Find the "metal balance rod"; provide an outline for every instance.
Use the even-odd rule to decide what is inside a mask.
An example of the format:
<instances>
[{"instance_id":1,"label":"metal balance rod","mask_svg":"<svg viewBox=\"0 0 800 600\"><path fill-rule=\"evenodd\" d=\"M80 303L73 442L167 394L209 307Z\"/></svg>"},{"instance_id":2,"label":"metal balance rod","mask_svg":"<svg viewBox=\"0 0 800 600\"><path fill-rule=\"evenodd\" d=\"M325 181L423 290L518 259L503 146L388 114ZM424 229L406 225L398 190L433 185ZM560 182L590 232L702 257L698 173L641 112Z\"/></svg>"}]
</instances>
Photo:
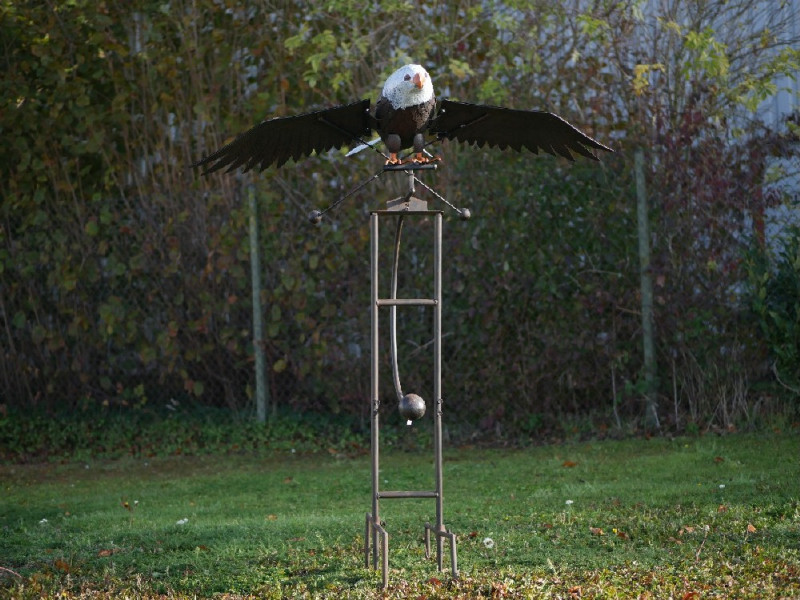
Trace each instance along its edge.
<instances>
[{"instance_id":1,"label":"metal balance rod","mask_svg":"<svg viewBox=\"0 0 800 600\"><path fill-rule=\"evenodd\" d=\"M371 449L372 511L366 515L364 551L365 567L377 569L380 557L382 572L382 588L388 586L388 533L380 517L380 499L434 498L436 506L436 524L425 523L424 535L426 558L431 556L430 542L432 533L436 540L437 567L441 572L444 539L449 540L451 570L454 578L458 577L456 536L445 527L443 515L442 457L441 330L442 292L442 211L428 210L426 202L414 197L414 170L433 169L436 165L425 164L386 168L388 170L402 170L408 174L409 190L406 195L389 201L386 209L370 212L371 255ZM380 407L379 382L379 312L382 307L391 307L391 325L393 374L401 412L410 419L424 415L424 402L414 394L402 395L397 365L395 312L398 306L430 306L433 312L433 386L435 409L433 413L435 482L433 490L411 491L381 490L379 477ZM434 217L434 275L433 298L410 299L396 298L396 277L402 219L407 216ZM398 232L395 242L395 258L393 268L392 291L390 298L379 298L379 220L388 217L397 219ZM421 413L418 405L413 405L414 401L421 403Z\"/></svg>"}]
</instances>

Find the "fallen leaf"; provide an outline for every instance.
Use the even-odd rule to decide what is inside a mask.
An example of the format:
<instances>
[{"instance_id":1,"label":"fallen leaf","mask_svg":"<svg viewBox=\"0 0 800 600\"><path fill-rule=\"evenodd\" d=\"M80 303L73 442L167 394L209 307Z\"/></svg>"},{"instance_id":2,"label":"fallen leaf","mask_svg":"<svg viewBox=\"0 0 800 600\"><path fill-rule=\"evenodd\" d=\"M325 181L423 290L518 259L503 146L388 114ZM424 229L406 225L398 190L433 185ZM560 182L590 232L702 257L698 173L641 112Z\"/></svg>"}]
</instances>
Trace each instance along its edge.
<instances>
[{"instance_id":1,"label":"fallen leaf","mask_svg":"<svg viewBox=\"0 0 800 600\"><path fill-rule=\"evenodd\" d=\"M568 589L568 593L573 597L576 598L580 598L582 593L581 587L579 586L575 586Z\"/></svg>"},{"instance_id":2,"label":"fallen leaf","mask_svg":"<svg viewBox=\"0 0 800 600\"><path fill-rule=\"evenodd\" d=\"M747 528L747 532L750 533L754 533L758 530L750 523L748 523Z\"/></svg>"},{"instance_id":3,"label":"fallen leaf","mask_svg":"<svg viewBox=\"0 0 800 600\"><path fill-rule=\"evenodd\" d=\"M478 536L478 532L476 531L471 531L469 535L470 538L475 538Z\"/></svg>"},{"instance_id":4,"label":"fallen leaf","mask_svg":"<svg viewBox=\"0 0 800 600\"><path fill-rule=\"evenodd\" d=\"M268 520L273 521L277 520L277 515L273 514L269 514L267 517Z\"/></svg>"},{"instance_id":5,"label":"fallen leaf","mask_svg":"<svg viewBox=\"0 0 800 600\"><path fill-rule=\"evenodd\" d=\"M726 505L722 504L720 504L717 510L718 513L723 513L728 511L728 507Z\"/></svg>"},{"instance_id":6,"label":"fallen leaf","mask_svg":"<svg viewBox=\"0 0 800 600\"><path fill-rule=\"evenodd\" d=\"M433 586L436 587L440 586L443 583L439 579L435 577L431 577L427 582Z\"/></svg>"},{"instance_id":7,"label":"fallen leaf","mask_svg":"<svg viewBox=\"0 0 800 600\"><path fill-rule=\"evenodd\" d=\"M618 530L614 530L614 532L618 538L625 540L629 539L629 537L624 531Z\"/></svg>"},{"instance_id":8,"label":"fallen leaf","mask_svg":"<svg viewBox=\"0 0 800 600\"><path fill-rule=\"evenodd\" d=\"M100 557L106 557L110 556L115 552L111 549L103 549L99 551L97 556Z\"/></svg>"},{"instance_id":9,"label":"fallen leaf","mask_svg":"<svg viewBox=\"0 0 800 600\"><path fill-rule=\"evenodd\" d=\"M601 528L590 527L590 532L594 535L601 536L605 535L603 529Z\"/></svg>"},{"instance_id":10,"label":"fallen leaf","mask_svg":"<svg viewBox=\"0 0 800 600\"><path fill-rule=\"evenodd\" d=\"M540 526L544 529L551 529L554 527L553 524L549 523L544 523Z\"/></svg>"},{"instance_id":11,"label":"fallen leaf","mask_svg":"<svg viewBox=\"0 0 800 600\"><path fill-rule=\"evenodd\" d=\"M699 594L695 591L691 591L689 592L688 592L682 596L682 600L692 600L696 598L699 598Z\"/></svg>"},{"instance_id":12,"label":"fallen leaf","mask_svg":"<svg viewBox=\"0 0 800 600\"><path fill-rule=\"evenodd\" d=\"M573 461L567 460L562 463L562 466L566 468L572 468L576 467L578 463Z\"/></svg>"},{"instance_id":13,"label":"fallen leaf","mask_svg":"<svg viewBox=\"0 0 800 600\"><path fill-rule=\"evenodd\" d=\"M285 478L284 478L283 482L284 484L288 484L293 482L293 477L289 476Z\"/></svg>"},{"instance_id":14,"label":"fallen leaf","mask_svg":"<svg viewBox=\"0 0 800 600\"><path fill-rule=\"evenodd\" d=\"M54 567L59 570L65 573L69 573L70 571L70 567L68 563L60 559L56 559L54 562Z\"/></svg>"},{"instance_id":15,"label":"fallen leaf","mask_svg":"<svg viewBox=\"0 0 800 600\"><path fill-rule=\"evenodd\" d=\"M507 586L503 583L493 583L491 590L491 598L505 598L507 594L508 590Z\"/></svg>"},{"instance_id":16,"label":"fallen leaf","mask_svg":"<svg viewBox=\"0 0 800 600\"><path fill-rule=\"evenodd\" d=\"M714 459L715 464L716 463L720 463L724 462L725 459L724 458L720 456L716 456Z\"/></svg>"}]
</instances>

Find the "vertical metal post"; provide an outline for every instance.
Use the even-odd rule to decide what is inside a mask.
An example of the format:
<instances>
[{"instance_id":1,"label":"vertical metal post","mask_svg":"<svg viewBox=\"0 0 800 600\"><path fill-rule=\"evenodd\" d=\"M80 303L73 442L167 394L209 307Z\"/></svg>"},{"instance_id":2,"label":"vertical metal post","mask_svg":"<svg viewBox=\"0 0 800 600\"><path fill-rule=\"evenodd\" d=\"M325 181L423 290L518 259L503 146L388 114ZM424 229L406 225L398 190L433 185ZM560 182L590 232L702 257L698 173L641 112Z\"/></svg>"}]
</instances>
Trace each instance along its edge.
<instances>
[{"instance_id":1,"label":"vertical metal post","mask_svg":"<svg viewBox=\"0 0 800 600\"><path fill-rule=\"evenodd\" d=\"M249 186L247 191L249 208L249 232L252 300L253 334L253 345L256 381L255 388L257 421L263 424L266 420L267 407L269 402L269 392L266 377L263 324L263 314L261 302L261 275L260 248L258 232L258 210L255 191L253 186Z\"/></svg>"},{"instance_id":2,"label":"vertical metal post","mask_svg":"<svg viewBox=\"0 0 800 600\"><path fill-rule=\"evenodd\" d=\"M370 215L371 247L371 388L371 438L372 518L374 524L380 524L378 495L379 491L379 409L380 405L379 390L379 309L378 305L379 291L378 279L379 261L379 216L373 211ZM378 558L378 531L372 526L372 542L373 568L377 568Z\"/></svg>"},{"instance_id":3,"label":"vertical metal post","mask_svg":"<svg viewBox=\"0 0 800 600\"><path fill-rule=\"evenodd\" d=\"M434 444L436 507L436 531L442 534L445 530L443 516L442 447L442 426L441 353L442 284L442 259L441 255L442 235L442 214L439 212L434 215L435 222L434 233L434 287L433 294L435 303L433 309L433 347L434 363L433 367L435 408L434 415ZM440 572L442 568L443 540L442 535L437 535L437 564Z\"/></svg>"},{"instance_id":4,"label":"vertical metal post","mask_svg":"<svg viewBox=\"0 0 800 600\"><path fill-rule=\"evenodd\" d=\"M640 148L635 151L635 173L637 204L638 241L640 270L640 280L643 342L644 376L646 391L646 406L645 423L648 428L660 429L657 407L656 392L656 360L654 342L653 303L653 294L652 281L650 273L650 246L647 197L645 184L644 161L644 151Z\"/></svg>"}]
</instances>

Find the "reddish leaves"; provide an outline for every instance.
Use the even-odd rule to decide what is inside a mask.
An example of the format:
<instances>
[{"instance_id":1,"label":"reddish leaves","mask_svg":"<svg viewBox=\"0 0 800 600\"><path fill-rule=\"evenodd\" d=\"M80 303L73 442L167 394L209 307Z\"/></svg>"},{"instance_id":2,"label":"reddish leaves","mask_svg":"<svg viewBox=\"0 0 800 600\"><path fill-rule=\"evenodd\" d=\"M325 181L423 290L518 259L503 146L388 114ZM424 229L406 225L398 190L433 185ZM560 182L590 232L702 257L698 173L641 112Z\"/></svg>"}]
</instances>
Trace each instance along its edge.
<instances>
[{"instance_id":1,"label":"reddish leaves","mask_svg":"<svg viewBox=\"0 0 800 600\"><path fill-rule=\"evenodd\" d=\"M56 569L65 573L70 573L71 569L69 564L63 560L60 559L56 559L53 564Z\"/></svg>"}]
</instances>

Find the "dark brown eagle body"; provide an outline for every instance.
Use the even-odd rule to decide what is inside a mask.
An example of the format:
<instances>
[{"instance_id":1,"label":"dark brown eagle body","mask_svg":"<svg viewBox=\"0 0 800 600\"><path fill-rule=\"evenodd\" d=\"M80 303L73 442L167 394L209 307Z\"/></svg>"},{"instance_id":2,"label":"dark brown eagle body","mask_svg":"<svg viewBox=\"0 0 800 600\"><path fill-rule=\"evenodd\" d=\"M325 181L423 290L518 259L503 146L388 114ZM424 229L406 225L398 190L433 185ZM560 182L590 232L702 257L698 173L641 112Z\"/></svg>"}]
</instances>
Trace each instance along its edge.
<instances>
[{"instance_id":1,"label":"dark brown eagle body","mask_svg":"<svg viewBox=\"0 0 800 600\"><path fill-rule=\"evenodd\" d=\"M434 97L422 104L404 108L394 108L389 100L382 98L376 104L375 116L377 123L377 131L390 152L399 152L403 149L413 147L415 135L427 130L434 113L436 103ZM399 136L399 144L392 144L391 135Z\"/></svg>"},{"instance_id":2,"label":"dark brown eagle body","mask_svg":"<svg viewBox=\"0 0 800 600\"><path fill-rule=\"evenodd\" d=\"M612 150L574 127L557 115L548 112L519 110L444 100L437 103L428 73L420 65L404 65L387 79L373 114L369 110L369 101L365 100L301 115L267 120L236 137L233 141L192 165L204 168L204 174L224 168L229 172L241 167L244 172L254 168L262 170L272 165L282 166L287 160L359 143L365 146L364 137L375 129L388 150L390 163L400 163L397 155L402 149L413 148L415 153L414 161L425 161L422 152L427 134L481 147L485 145L520 150L524 148L536 154L541 150L573 160L572 152L597 161L592 150Z\"/></svg>"}]
</instances>

